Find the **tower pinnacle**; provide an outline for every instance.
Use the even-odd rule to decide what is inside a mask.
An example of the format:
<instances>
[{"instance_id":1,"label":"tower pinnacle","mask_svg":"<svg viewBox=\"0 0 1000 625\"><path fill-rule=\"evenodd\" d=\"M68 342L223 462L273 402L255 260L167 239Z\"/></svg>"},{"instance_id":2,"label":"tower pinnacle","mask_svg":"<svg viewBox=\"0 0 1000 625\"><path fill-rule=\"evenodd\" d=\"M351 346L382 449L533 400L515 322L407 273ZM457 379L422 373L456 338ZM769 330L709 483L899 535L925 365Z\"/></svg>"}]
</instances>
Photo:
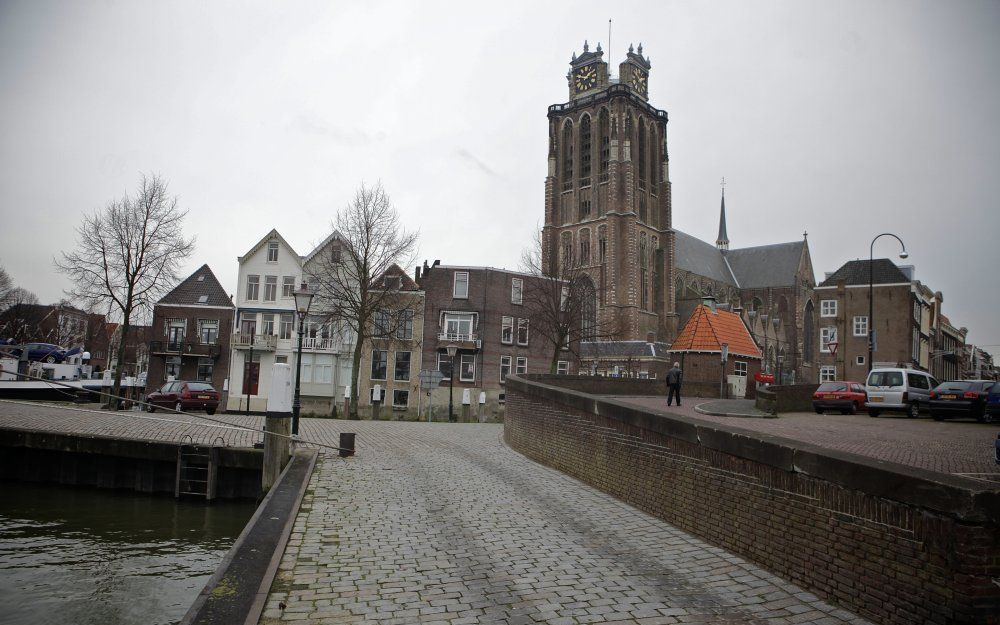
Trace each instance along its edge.
<instances>
[{"instance_id":1,"label":"tower pinnacle","mask_svg":"<svg viewBox=\"0 0 1000 625\"><path fill-rule=\"evenodd\" d=\"M725 183L724 176L721 183L722 189L722 194L720 216L719 234L716 243L717 248L722 251L727 251L729 248L729 242L726 225L725 204L724 191Z\"/></svg>"}]
</instances>

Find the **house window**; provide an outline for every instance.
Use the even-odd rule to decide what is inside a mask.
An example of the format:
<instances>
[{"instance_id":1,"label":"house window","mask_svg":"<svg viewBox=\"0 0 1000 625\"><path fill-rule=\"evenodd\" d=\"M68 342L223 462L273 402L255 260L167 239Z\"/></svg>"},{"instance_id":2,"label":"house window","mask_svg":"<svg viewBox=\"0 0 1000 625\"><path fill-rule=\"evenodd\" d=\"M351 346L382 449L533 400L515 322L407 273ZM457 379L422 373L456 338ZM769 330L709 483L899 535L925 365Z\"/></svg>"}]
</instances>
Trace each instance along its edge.
<instances>
[{"instance_id":1,"label":"house window","mask_svg":"<svg viewBox=\"0 0 1000 625\"><path fill-rule=\"evenodd\" d=\"M392 404L394 408L400 408L404 409L408 407L409 390L393 390L393 402Z\"/></svg>"},{"instance_id":2,"label":"house window","mask_svg":"<svg viewBox=\"0 0 1000 625\"><path fill-rule=\"evenodd\" d=\"M400 312L399 323L396 333L397 339L406 340L412 339L413 335L413 323L414 311L411 309L405 309Z\"/></svg>"},{"instance_id":3,"label":"house window","mask_svg":"<svg viewBox=\"0 0 1000 625\"><path fill-rule=\"evenodd\" d=\"M290 339L292 334L293 324L293 315L290 313L282 313L280 316L279 338L284 339Z\"/></svg>"},{"instance_id":4,"label":"house window","mask_svg":"<svg viewBox=\"0 0 1000 625\"><path fill-rule=\"evenodd\" d=\"M460 381L465 381L470 382L475 381L475 354L462 354L460 362Z\"/></svg>"},{"instance_id":5,"label":"house window","mask_svg":"<svg viewBox=\"0 0 1000 625\"><path fill-rule=\"evenodd\" d=\"M397 351L395 355L394 380L401 381L408 381L410 377L410 372L411 352L407 351Z\"/></svg>"},{"instance_id":6,"label":"house window","mask_svg":"<svg viewBox=\"0 0 1000 625\"><path fill-rule=\"evenodd\" d=\"M507 377L511 373L512 360L512 356L501 356L500 367L500 382L504 383Z\"/></svg>"},{"instance_id":7,"label":"house window","mask_svg":"<svg viewBox=\"0 0 1000 625\"><path fill-rule=\"evenodd\" d=\"M836 367L832 366L822 366L820 369L820 382L830 382L836 380Z\"/></svg>"},{"instance_id":8,"label":"house window","mask_svg":"<svg viewBox=\"0 0 1000 625\"><path fill-rule=\"evenodd\" d=\"M868 316L855 316L853 319L853 335L861 337L867 336L868 332Z\"/></svg>"},{"instance_id":9,"label":"house window","mask_svg":"<svg viewBox=\"0 0 1000 625\"><path fill-rule=\"evenodd\" d=\"M856 357L856 365L861 366L865 365L865 356L861 355L860 355Z\"/></svg>"},{"instance_id":10,"label":"house window","mask_svg":"<svg viewBox=\"0 0 1000 625\"><path fill-rule=\"evenodd\" d=\"M293 297L293 292L295 288L295 276L282 276L282 292L281 296L284 298L288 298Z\"/></svg>"},{"instance_id":11,"label":"house window","mask_svg":"<svg viewBox=\"0 0 1000 625\"><path fill-rule=\"evenodd\" d=\"M514 318L511 316L502 316L501 343L506 344L513 344L513 332Z\"/></svg>"},{"instance_id":12,"label":"house window","mask_svg":"<svg viewBox=\"0 0 1000 625\"><path fill-rule=\"evenodd\" d=\"M918 361L920 356L920 337L919 330L915 327L912 331L912 358L914 361Z\"/></svg>"},{"instance_id":13,"label":"house window","mask_svg":"<svg viewBox=\"0 0 1000 625\"><path fill-rule=\"evenodd\" d=\"M518 319L517 340L518 345L524 346L528 345L528 331L529 319Z\"/></svg>"},{"instance_id":14,"label":"house window","mask_svg":"<svg viewBox=\"0 0 1000 625\"><path fill-rule=\"evenodd\" d=\"M331 248L331 261L335 264L340 264L342 261L342 252L340 246L336 246Z\"/></svg>"},{"instance_id":15,"label":"house window","mask_svg":"<svg viewBox=\"0 0 1000 625\"><path fill-rule=\"evenodd\" d=\"M218 335L219 321L217 320L199 320L199 334L201 343L207 345L214 345L217 341Z\"/></svg>"},{"instance_id":16,"label":"house window","mask_svg":"<svg viewBox=\"0 0 1000 625\"><path fill-rule=\"evenodd\" d=\"M523 279L517 278L512 278L511 297L511 303L516 304L522 304L523 298Z\"/></svg>"},{"instance_id":17,"label":"house window","mask_svg":"<svg viewBox=\"0 0 1000 625\"><path fill-rule=\"evenodd\" d=\"M748 363L743 361L734 361L734 375L742 377L746 377L748 373Z\"/></svg>"},{"instance_id":18,"label":"house window","mask_svg":"<svg viewBox=\"0 0 1000 625\"><path fill-rule=\"evenodd\" d=\"M267 262L277 262L278 258L278 241L272 241L268 243Z\"/></svg>"},{"instance_id":19,"label":"house window","mask_svg":"<svg viewBox=\"0 0 1000 625\"><path fill-rule=\"evenodd\" d=\"M557 361L557 367L556 372L560 375L568 375L569 361Z\"/></svg>"},{"instance_id":20,"label":"house window","mask_svg":"<svg viewBox=\"0 0 1000 625\"><path fill-rule=\"evenodd\" d=\"M516 367L515 372L517 375L521 375L526 374L527 370L527 357L516 357Z\"/></svg>"},{"instance_id":21,"label":"house window","mask_svg":"<svg viewBox=\"0 0 1000 625\"><path fill-rule=\"evenodd\" d=\"M211 382L214 366L214 362L212 358L198 358L197 378L198 381Z\"/></svg>"},{"instance_id":22,"label":"house window","mask_svg":"<svg viewBox=\"0 0 1000 625\"><path fill-rule=\"evenodd\" d=\"M372 350L372 357L371 380L387 380L387 363L388 351L384 350Z\"/></svg>"},{"instance_id":23,"label":"house window","mask_svg":"<svg viewBox=\"0 0 1000 625\"><path fill-rule=\"evenodd\" d=\"M262 335L266 336L270 336L274 335L275 326L274 323L275 313L262 313Z\"/></svg>"},{"instance_id":24,"label":"house window","mask_svg":"<svg viewBox=\"0 0 1000 625\"><path fill-rule=\"evenodd\" d=\"M835 317L837 314L837 300L821 300L821 317Z\"/></svg>"},{"instance_id":25,"label":"house window","mask_svg":"<svg viewBox=\"0 0 1000 625\"><path fill-rule=\"evenodd\" d=\"M837 342L837 328L832 326L821 328L821 334L820 351L823 353L828 353L832 352L828 343Z\"/></svg>"},{"instance_id":26,"label":"house window","mask_svg":"<svg viewBox=\"0 0 1000 625\"><path fill-rule=\"evenodd\" d=\"M286 355L276 355L275 358L275 363L278 364L287 364L288 362L288 356Z\"/></svg>"},{"instance_id":27,"label":"house window","mask_svg":"<svg viewBox=\"0 0 1000 625\"><path fill-rule=\"evenodd\" d=\"M469 276L469 272L454 272L453 297L458 298L464 299L468 298Z\"/></svg>"},{"instance_id":28,"label":"house window","mask_svg":"<svg viewBox=\"0 0 1000 625\"><path fill-rule=\"evenodd\" d=\"M246 300L259 300L259 283L260 275L248 275L247 279Z\"/></svg>"},{"instance_id":29,"label":"house window","mask_svg":"<svg viewBox=\"0 0 1000 625\"><path fill-rule=\"evenodd\" d=\"M445 313L445 330L447 340L471 340L474 316L470 313Z\"/></svg>"},{"instance_id":30,"label":"house window","mask_svg":"<svg viewBox=\"0 0 1000 625\"><path fill-rule=\"evenodd\" d=\"M182 347L186 333L186 319L168 319L166 322L166 333L168 340L168 349L172 351L179 351Z\"/></svg>"},{"instance_id":31,"label":"house window","mask_svg":"<svg viewBox=\"0 0 1000 625\"><path fill-rule=\"evenodd\" d=\"M450 358L446 352L438 352L438 371L444 375L446 380L450 380L453 366L453 358Z\"/></svg>"},{"instance_id":32,"label":"house window","mask_svg":"<svg viewBox=\"0 0 1000 625\"><path fill-rule=\"evenodd\" d=\"M165 365L165 375L168 377L172 377L176 379L180 377L181 361L181 356L171 356L166 358Z\"/></svg>"},{"instance_id":33,"label":"house window","mask_svg":"<svg viewBox=\"0 0 1000 625\"><path fill-rule=\"evenodd\" d=\"M265 277L264 301L270 301L272 302L276 300L277 290L277 276L269 275Z\"/></svg>"},{"instance_id":34,"label":"house window","mask_svg":"<svg viewBox=\"0 0 1000 625\"><path fill-rule=\"evenodd\" d=\"M374 321L374 337L384 338L389 336L391 325L390 312L384 308L375 312Z\"/></svg>"}]
</instances>

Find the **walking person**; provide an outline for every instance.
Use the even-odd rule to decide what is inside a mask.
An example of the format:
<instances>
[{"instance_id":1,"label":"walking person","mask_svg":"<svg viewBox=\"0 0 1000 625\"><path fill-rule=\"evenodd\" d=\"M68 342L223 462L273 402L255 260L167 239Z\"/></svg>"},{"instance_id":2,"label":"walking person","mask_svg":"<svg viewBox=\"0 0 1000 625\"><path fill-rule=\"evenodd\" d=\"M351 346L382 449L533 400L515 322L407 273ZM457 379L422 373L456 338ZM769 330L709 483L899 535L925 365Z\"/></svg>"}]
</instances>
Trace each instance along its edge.
<instances>
[{"instance_id":1,"label":"walking person","mask_svg":"<svg viewBox=\"0 0 1000 625\"><path fill-rule=\"evenodd\" d=\"M680 390L682 382L682 373L679 362L675 362L672 367L667 373L666 377L668 388L668 406L672 405L672 399L676 397L677 406L681 406L681 401Z\"/></svg>"}]
</instances>

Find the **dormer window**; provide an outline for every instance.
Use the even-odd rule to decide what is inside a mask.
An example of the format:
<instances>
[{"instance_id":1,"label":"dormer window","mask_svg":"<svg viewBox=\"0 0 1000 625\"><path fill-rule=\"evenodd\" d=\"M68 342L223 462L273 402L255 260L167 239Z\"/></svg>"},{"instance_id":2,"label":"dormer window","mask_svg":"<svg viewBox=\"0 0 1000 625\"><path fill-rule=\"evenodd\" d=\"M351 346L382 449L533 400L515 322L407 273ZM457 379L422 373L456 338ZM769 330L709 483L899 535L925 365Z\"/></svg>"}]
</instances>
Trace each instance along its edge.
<instances>
[{"instance_id":1,"label":"dormer window","mask_svg":"<svg viewBox=\"0 0 1000 625\"><path fill-rule=\"evenodd\" d=\"M272 241L268 243L267 260L269 262L278 262L278 241Z\"/></svg>"}]
</instances>

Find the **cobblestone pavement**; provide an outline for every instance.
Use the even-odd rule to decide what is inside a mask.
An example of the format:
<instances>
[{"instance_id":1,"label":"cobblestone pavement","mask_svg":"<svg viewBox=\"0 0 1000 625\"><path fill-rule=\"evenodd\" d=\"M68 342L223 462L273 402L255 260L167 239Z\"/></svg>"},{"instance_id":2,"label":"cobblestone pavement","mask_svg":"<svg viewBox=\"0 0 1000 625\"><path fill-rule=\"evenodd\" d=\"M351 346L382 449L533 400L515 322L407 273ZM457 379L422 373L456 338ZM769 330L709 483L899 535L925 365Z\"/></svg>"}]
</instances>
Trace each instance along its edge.
<instances>
[{"instance_id":1,"label":"cobblestone pavement","mask_svg":"<svg viewBox=\"0 0 1000 625\"><path fill-rule=\"evenodd\" d=\"M261 622L397 624L549 623L556 624L601 623L663 624L682 623L865 623L860 618L834 607L739 558L707 544L586 485L527 460L501 443L502 425L338 422L359 433L358 456L345 460L327 453L312 478Z\"/></svg>"},{"instance_id":2,"label":"cobblestone pavement","mask_svg":"<svg viewBox=\"0 0 1000 625\"><path fill-rule=\"evenodd\" d=\"M680 414L705 421L743 430L780 436L829 448L938 472L973 476L1000 482L1000 467L994 462L994 443L1000 430L1000 425L955 421L936 422L926 415L918 419L909 419L902 415L888 415L872 418L865 414L853 415L802 413L781 414L778 418L755 419L706 415L695 411L695 405L719 400L686 397L681 408L667 408L664 397L620 397L615 399L642 406L654 412Z\"/></svg>"}]
</instances>

